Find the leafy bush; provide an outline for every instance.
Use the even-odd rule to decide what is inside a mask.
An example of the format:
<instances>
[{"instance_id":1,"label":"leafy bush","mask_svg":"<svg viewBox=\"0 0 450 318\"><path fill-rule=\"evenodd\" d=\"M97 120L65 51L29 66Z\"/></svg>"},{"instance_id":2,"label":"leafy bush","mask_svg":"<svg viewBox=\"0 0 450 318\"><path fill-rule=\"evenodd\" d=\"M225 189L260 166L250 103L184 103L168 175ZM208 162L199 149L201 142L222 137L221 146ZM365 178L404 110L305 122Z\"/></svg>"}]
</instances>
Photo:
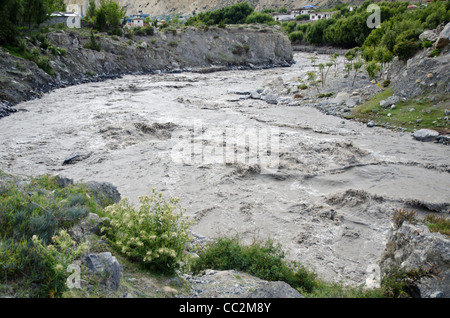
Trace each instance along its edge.
<instances>
[{"instance_id":1,"label":"leafy bush","mask_svg":"<svg viewBox=\"0 0 450 318\"><path fill-rule=\"evenodd\" d=\"M424 48L427 48L432 46L434 44L430 41L428 40L424 40L426 41L423 41L421 46Z\"/></svg>"},{"instance_id":2,"label":"leafy bush","mask_svg":"<svg viewBox=\"0 0 450 318\"><path fill-rule=\"evenodd\" d=\"M168 202L164 199L161 193L157 194L154 189L152 195L139 197L141 206L137 211L125 198L118 203L105 208L105 212L110 219L110 224L101 229L105 232L107 238L116 249L129 258L140 263L146 267L157 272L172 273L180 267L181 262L184 258L184 254L187 244L190 239L188 232L188 228L191 222L183 217L182 210L178 203L178 199L172 197Z\"/></svg>"},{"instance_id":3,"label":"leafy bush","mask_svg":"<svg viewBox=\"0 0 450 318\"><path fill-rule=\"evenodd\" d=\"M258 12L253 12L245 19L245 23L250 24L254 23L258 23L262 24L272 22L274 21L274 18L270 14Z\"/></svg>"},{"instance_id":4,"label":"leafy bush","mask_svg":"<svg viewBox=\"0 0 450 318\"><path fill-rule=\"evenodd\" d=\"M246 18L252 14L254 10L248 3L244 2L228 6L214 11L202 12L191 17L187 20L185 24L189 26L198 26L202 24L209 26L216 25L220 23L231 24L236 24L245 23Z\"/></svg>"},{"instance_id":5,"label":"leafy bush","mask_svg":"<svg viewBox=\"0 0 450 318\"><path fill-rule=\"evenodd\" d=\"M237 44L233 47L232 52L233 54L238 55L242 55L249 52L250 48L248 45L244 44L245 45L239 44Z\"/></svg>"},{"instance_id":6,"label":"leafy bush","mask_svg":"<svg viewBox=\"0 0 450 318\"><path fill-rule=\"evenodd\" d=\"M302 266L294 262L289 262L285 261L285 256L279 245L275 245L273 241L269 240L265 242L255 242L250 245L242 245L237 238L220 238L198 251L199 257L193 260L191 265L191 269L195 274L205 269L227 270L232 269L245 272L265 280L274 281L284 281L293 287L303 290L310 293L317 285L315 274L308 271Z\"/></svg>"},{"instance_id":7,"label":"leafy bush","mask_svg":"<svg viewBox=\"0 0 450 318\"><path fill-rule=\"evenodd\" d=\"M92 30L91 29L91 33L89 42L87 42L82 46L85 48L93 50L100 51L101 47L100 46L100 42L97 41L95 36Z\"/></svg>"},{"instance_id":8,"label":"leafy bush","mask_svg":"<svg viewBox=\"0 0 450 318\"><path fill-rule=\"evenodd\" d=\"M20 288L35 286L26 290L33 297L59 297L66 288L67 266L85 250L86 245L75 246L66 231L89 213L97 212L99 208L83 186L75 185L59 189L55 177L43 176L34 178L27 183L22 183L11 181L0 187L0 283L10 284L12 278L20 283Z\"/></svg>"},{"instance_id":9,"label":"leafy bush","mask_svg":"<svg viewBox=\"0 0 450 318\"><path fill-rule=\"evenodd\" d=\"M428 57L435 57L439 55L441 51L439 50L441 49L436 48L432 50L428 55Z\"/></svg>"},{"instance_id":10,"label":"leafy bush","mask_svg":"<svg viewBox=\"0 0 450 318\"><path fill-rule=\"evenodd\" d=\"M304 36L303 32L301 31L293 31L293 32L289 34L289 38L292 43L297 43L302 41Z\"/></svg>"}]
</instances>

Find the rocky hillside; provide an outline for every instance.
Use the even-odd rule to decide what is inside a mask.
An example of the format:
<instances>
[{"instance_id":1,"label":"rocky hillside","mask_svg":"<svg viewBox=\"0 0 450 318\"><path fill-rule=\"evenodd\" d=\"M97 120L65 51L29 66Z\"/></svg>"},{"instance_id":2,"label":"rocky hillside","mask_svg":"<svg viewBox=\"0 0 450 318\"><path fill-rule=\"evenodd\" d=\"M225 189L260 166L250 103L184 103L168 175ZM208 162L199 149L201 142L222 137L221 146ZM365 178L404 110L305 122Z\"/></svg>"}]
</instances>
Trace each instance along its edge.
<instances>
[{"instance_id":1,"label":"rocky hillside","mask_svg":"<svg viewBox=\"0 0 450 318\"><path fill-rule=\"evenodd\" d=\"M224 7L235 3L244 2L241 0L200 0L194 1L172 0L165 1L159 0L139 0L135 1L127 0L119 0L118 3L122 6L126 8L128 14L136 13L141 10L145 13L153 16L174 14L175 13L180 13L183 15L191 15L193 11L200 12ZM278 8L285 7L289 9L299 8L305 5L315 5L321 8L329 8L339 3L343 3L360 4L364 2L360 0L345 0L341 1L333 0L250 0L246 1L257 10L262 10L268 8ZM90 0L65 0L66 4L82 4L83 8L87 8Z\"/></svg>"},{"instance_id":2,"label":"rocky hillside","mask_svg":"<svg viewBox=\"0 0 450 318\"><path fill-rule=\"evenodd\" d=\"M223 69L235 67L252 68L290 65L293 61L292 47L289 40L279 27L260 26L256 27L227 26L224 30L216 27L200 30L189 28L175 30L157 31L151 36L134 36L133 40L123 37L100 35L95 39L100 45L100 51L84 48L90 40L89 35L70 30L59 30L47 33L48 44L64 54L48 55L52 76L32 62L0 50L0 103L4 112L8 112L8 106L37 97L46 92L58 87L116 77L126 74L139 74L157 72L173 72L188 71L206 72L212 69ZM37 43L30 50L39 49L41 43Z\"/></svg>"}]
</instances>

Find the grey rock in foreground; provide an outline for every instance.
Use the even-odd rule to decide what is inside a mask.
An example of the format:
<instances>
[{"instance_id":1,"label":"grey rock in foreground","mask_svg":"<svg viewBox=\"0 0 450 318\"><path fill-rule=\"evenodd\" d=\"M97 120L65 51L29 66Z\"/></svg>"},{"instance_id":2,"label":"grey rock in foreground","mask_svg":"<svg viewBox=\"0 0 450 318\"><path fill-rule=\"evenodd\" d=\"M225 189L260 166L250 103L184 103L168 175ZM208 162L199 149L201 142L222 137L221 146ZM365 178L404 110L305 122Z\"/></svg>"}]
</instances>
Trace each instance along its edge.
<instances>
[{"instance_id":1,"label":"grey rock in foreground","mask_svg":"<svg viewBox=\"0 0 450 318\"><path fill-rule=\"evenodd\" d=\"M108 288L115 290L119 289L120 282L122 275L123 270L122 267L114 256L109 252L105 252L101 253L91 253L86 256L86 262L89 270L95 273L100 275L104 281L104 285Z\"/></svg>"},{"instance_id":2,"label":"grey rock in foreground","mask_svg":"<svg viewBox=\"0 0 450 318\"><path fill-rule=\"evenodd\" d=\"M202 275L196 276L185 275L185 279L191 284L191 291L188 297L209 298L304 298L298 291L284 282L271 282L263 280L245 273L232 270L221 271L211 270L206 270Z\"/></svg>"},{"instance_id":3,"label":"grey rock in foreground","mask_svg":"<svg viewBox=\"0 0 450 318\"><path fill-rule=\"evenodd\" d=\"M429 129L422 129L418 130L413 133L413 137L417 140L422 141L432 141L436 139L439 135L439 134L437 131Z\"/></svg>"},{"instance_id":4,"label":"grey rock in foreground","mask_svg":"<svg viewBox=\"0 0 450 318\"><path fill-rule=\"evenodd\" d=\"M430 271L430 275L422 278L416 284L416 297L429 298L446 298L450 297L450 242L449 238L439 233L433 233L423 224L413 224L405 221L399 226L393 225L387 236L386 248L381 258L380 263L381 272L382 276L389 272L391 268L396 267L407 271L412 270L420 270Z\"/></svg>"}]
</instances>

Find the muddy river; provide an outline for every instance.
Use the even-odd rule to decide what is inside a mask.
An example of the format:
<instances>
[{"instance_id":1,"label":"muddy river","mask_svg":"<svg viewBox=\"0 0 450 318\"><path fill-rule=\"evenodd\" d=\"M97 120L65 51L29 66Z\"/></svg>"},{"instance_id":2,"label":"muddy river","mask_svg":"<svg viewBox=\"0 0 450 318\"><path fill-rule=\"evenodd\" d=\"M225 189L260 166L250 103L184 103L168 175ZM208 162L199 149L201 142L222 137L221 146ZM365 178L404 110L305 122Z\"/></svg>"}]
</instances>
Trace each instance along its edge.
<instances>
[{"instance_id":1,"label":"muddy river","mask_svg":"<svg viewBox=\"0 0 450 318\"><path fill-rule=\"evenodd\" d=\"M0 170L20 175L52 174L71 178L77 181L105 181L115 185L123 196L138 204L138 196L150 193L153 187L167 195L179 197L187 215L196 220L192 231L207 237L238 235L245 241L270 238L282 244L289 257L316 271L322 278L332 281L341 280L353 285L363 283L384 249L385 235L390 226L393 213L400 208L414 208L421 213L428 213L427 209L441 212L450 200L449 147L440 144L414 141L409 133L399 133L376 127L368 128L363 124L325 115L312 107L277 105L241 94L246 91L261 91L269 81L281 77L285 82L307 73L310 64L308 53L296 53L293 67L250 71L233 71L209 73L187 73L128 76L114 80L80 85L57 90L39 99L16 105L20 112L0 120ZM64 160L74 153L80 154L79 161L63 166Z\"/></svg>"}]
</instances>

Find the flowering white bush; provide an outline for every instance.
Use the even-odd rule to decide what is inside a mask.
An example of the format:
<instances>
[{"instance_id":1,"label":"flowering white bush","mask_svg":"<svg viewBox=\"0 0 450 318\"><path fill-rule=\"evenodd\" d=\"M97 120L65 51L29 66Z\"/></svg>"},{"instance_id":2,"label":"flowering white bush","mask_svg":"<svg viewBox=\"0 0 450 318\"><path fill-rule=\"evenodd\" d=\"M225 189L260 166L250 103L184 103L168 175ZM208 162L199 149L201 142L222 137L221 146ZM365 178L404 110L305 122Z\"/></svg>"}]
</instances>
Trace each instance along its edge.
<instances>
[{"instance_id":1,"label":"flowering white bush","mask_svg":"<svg viewBox=\"0 0 450 318\"><path fill-rule=\"evenodd\" d=\"M191 223L187 218L183 217L182 209L178 204L178 198L172 198L167 202L164 198L161 193L156 193L153 188L151 196L140 196L140 209L136 209L124 198L118 203L110 206L104 209L110 219L109 225L102 228L110 242L117 250L131 259L142 263L147 267L153 270L163 272L172 272L178 268L183 258L186 246L190 239L188 229Z\"/></svg>"}]
</instances>

